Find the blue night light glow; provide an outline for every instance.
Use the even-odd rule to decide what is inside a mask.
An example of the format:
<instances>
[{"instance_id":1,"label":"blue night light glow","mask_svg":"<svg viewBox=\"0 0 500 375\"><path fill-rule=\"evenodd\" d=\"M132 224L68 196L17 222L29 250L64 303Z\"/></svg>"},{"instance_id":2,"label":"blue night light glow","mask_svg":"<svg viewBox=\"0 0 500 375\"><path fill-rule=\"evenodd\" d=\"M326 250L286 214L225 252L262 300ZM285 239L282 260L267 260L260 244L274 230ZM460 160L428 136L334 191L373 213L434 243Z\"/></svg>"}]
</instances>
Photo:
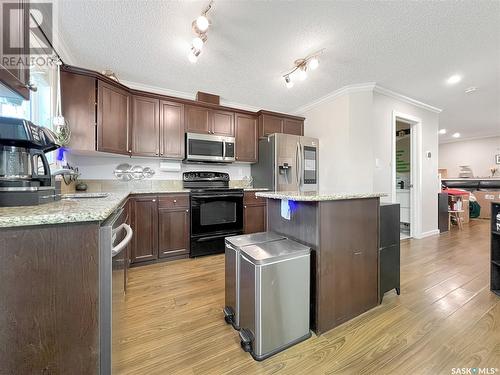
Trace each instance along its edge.
<instances>
[{"instance_id":1,"label":"blue night light glow","mask_svg":"<svg viewBox=\"0 0 500 375\"><path fill-rule=\"evenodd\" d=\"M298 206L297 207L297 203L296 201L288 200L288 205L291 213L295 212Z\"/></svg>"},{"instance_id":2,"label":"blue night light glow","mask_svg":"<svg viewBox=\"0 0 500 375\"><path fill-rule=\"evenodd\" d=\"M64 161L65 159L64 152L65 154L66 148L62 147L57 150L57 154L56 159L59 161Z\"/></svg>"}]
</instances>

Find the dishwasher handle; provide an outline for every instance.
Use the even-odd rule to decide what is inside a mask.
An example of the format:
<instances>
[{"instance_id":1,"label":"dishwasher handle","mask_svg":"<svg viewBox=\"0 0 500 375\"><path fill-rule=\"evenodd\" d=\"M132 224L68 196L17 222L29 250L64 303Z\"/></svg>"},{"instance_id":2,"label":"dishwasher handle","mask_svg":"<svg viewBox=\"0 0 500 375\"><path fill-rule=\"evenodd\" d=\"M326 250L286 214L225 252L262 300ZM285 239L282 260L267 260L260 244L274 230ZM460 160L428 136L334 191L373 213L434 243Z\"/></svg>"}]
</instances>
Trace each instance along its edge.
<instances>
[{"instance_id":1,"label":"dishwasher handle","mask_svg":"<svg viewBox=\"0 0 500 375\"><path fill-rule=\"evenodd\" d=\"M116 256L118 254L128 245L131 240L133 235L133 231L131 227L127 224L123 222L116 230L116 232L120 231L121 229L125 229L126 233L126 235L122 241L117 245L112 248L112 257Z\"/></svg>"}]
</instances>

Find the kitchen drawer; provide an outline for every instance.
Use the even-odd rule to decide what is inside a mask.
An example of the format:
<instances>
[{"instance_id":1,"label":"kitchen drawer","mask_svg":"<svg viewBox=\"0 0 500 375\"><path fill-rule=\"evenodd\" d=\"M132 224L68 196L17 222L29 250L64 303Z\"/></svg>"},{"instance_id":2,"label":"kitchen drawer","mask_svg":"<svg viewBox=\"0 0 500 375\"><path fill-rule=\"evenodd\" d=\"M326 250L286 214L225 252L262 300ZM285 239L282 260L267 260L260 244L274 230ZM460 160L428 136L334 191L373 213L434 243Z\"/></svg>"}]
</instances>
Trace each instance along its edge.
<instances>
[{"instance_id":1,"label":"kitchen drawer","mask_svg":"<svg viewBox=\"0 0 500 375\"><path fill-rule=\"evenodd\" d=\"M266 204L266 198L258 197L256 197L255 193L257 192L251 191L253 192L245 192L244 195L244 204L247 205L262 205Z\"/></svg>"},{"instance_id":2,"label":"kitchen drawer","mask_svg":"<svg viewBox=\"0 0 500 375\"><path fill-rule=\"evenodd\" d=\"M189 195L187 194L173 194L171 195L160 195L158 198L158 207L161 208L173 209L176 208L188 208L189 206Z\"/></svg>"}]
</instances>

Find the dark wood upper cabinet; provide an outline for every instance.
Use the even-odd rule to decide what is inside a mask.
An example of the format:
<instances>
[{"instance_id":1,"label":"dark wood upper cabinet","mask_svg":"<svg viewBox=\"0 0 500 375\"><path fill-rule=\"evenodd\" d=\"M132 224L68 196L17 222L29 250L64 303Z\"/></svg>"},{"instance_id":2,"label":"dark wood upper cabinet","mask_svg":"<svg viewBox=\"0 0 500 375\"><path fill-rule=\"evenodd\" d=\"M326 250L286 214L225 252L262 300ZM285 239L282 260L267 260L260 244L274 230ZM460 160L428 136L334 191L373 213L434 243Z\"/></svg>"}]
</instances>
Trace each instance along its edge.
<instances>
[{"instance_id":1,"label":"dark wood upper cabinet","mask_svg":"<svg viewBox=\"0 0 500 375\"><path fill-rule=\"evenodd\" d=\"M184 105L180 103L165 101L160 101L160 155L164 157L180 159L184 158L184 150L185 146L184 135Z\"/></svg>"},{"instance_id":2,"label":"dark wood upper cabinet","mask_svg":"<svg viewBox=\"0 0 500 375\"><path fill-rule=\"evenodd\" d=\"M256 117L237 113L235 115L235 130L236 144L235 149L237 161L256 163L258 158L258 153L257 149L258 145L257 136L257 121Z\"/></svg>"},{"instance_id":3,"label":"dark wood upper cabinet","mask_svg":"<svg viewBox=\"0 0 500 375\"><path fill-rule=\"evenodd\" d=\"M143 96L138 96L134 95L132 97L131 146L132 155L149 156L159 156L160 150L159 140L160 124L160 100Z\"/></svg>"},{"instance_id":4,"label":"dark wood upper cabinet","mask_svg":"<svg viewBox=\"0 0 500 375\"><path fill-rule=\"evenodd\" d=\"M61 71L61 101L62 111L71 129L70 148L75 150L92 151L96 151L96 88L97 80L92 77Z\"/></svg>"},{"instance_id":5,"label":"dark wood upper cabinet","mask_svg":"<svg viewBox=\"0 0 500 375\"><path fill-rule=\"evenodd\" d=\"M185 256L189 254L189 209L186 208L174 210L168 209L159 209L158 214L159 246L159 257L162 258Z\"/></svg>"},{"instance_id":6,"label":"dark wood upper cabinet","mask_svg":"<svg viewBox=\"0 0 500 375\"><path fill-rule=\"evenodd\" d=\"M98 80L98 94L97 125L98 130L97 139L97 150L105 152L124 154L129 154L129 149L128 144L130 97L129 93L117 87L110 84Z\"/></svg>"},{"instance_id":7,"label":"dark wood upper cabinet","mask_svg":"<svg viewBox=\"0 0 500 375\"><path fill-rule=\"evenodd\" d=\"M215 110L211 110L212 123L211 134L214 134L224 136L234 136L234 112Z\"/></svg>"},{"instance_id":8,"label":"dark wood upper cabinet","mask_svg":"<svg viewBox=\"0 0 500 375\"><path fill-rule=\"evenodd\" d=\"M5 2L3 11L10 13L4 15L4 19L9 16L9 25L2 26L3 30L4 44L3 49L0 53L1 58L4 53L14 58L12 59L7 58L7 65L3 65L0 60L0 81L14 93L14 96L19 96L26 100L30 100L30 91L29 87L30 81L30 69L23 63L19 63L19 60L23 61L30 61L30 55L29 44L30 40L29 25L30 21L29 8L29 0L12 0L14 1ZM19 50L11 53L5 50L9 47L18 49ZM6 8L11 6L14 11L11 12ZM7 39L7 28L9 33ZM14 66L10 65L15 62Z\"/></svg>"},{"instance_id":9,"label":"dark wood upper cabinet","mask_svg":"<svg viewBox=\"0 0 500 375\"><path fill-rule=\"evenodd\" d=\"M135 263L157 259L158 257L158 215L157 196L140 196L132 198L133 221L132 221L134 234L131 261Z\"/></svg>"},{"instance_id":10,"label":"dark wood upper cabinet","mask_svg":"<svg viewBox=\"0 0 500 375\"><path fill-rule=\"evenodd\" d=\"M281 133L283 126L283 118L273 115L263 114L259 116L259 137L266 137L271 134L276 133Z\"/></svg>"},{"instance_id":11,"label":"dark wood upper cabinet","mask_svg":"<svg viewBox=\"0 0 500 375\"><path fill-rule=\"evenodd\" d=\"M285 118L283 124L283 128L282 132L286 134L289 134L303 136L304 132L303 133L303 128L304 122L302 121Z\"/></svg>"},{"instance_id":12,"label":"dark wood upper cabinet","mask_svg":"<svg viewBox=\"0 0 500 375\"><path fill-rule=\"evenodd\" d=\"M304 118L286 115L280 115L279 113L260 111L259 114L259 137L266 137L271 134L276 133L281 133L304 136L303 126L304 122Z\"/></svg>"},{"instance_id":13,"label":"dark wood upper cabinet","mask_svg":"<svg viewBox=\"0 0 500 375\"><path fill-rule=\"evenodd\" d=\"M188 132L201 133L205 133L207 134L211 132L210 109L203 107L199 106L185 105L185 130Z\"/></svg>"}]
</instances>

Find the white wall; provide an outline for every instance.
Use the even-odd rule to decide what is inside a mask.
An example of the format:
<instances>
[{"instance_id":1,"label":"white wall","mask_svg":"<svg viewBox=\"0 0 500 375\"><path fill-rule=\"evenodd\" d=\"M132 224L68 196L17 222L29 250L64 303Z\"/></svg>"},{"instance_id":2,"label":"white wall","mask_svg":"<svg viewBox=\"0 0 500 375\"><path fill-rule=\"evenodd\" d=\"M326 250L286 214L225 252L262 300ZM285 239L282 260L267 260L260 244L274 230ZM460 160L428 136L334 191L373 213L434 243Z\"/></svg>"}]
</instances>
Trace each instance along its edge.
<instances>
[{"instance_id":1,"label":"white wall","mask_svg":"<svg viewBox=\"0 0 500 375\"><path fill-rule=\"evenodd\" d=\"M371 89L360 91L347 92L309 107L302 114L306 117L305 126L305 135L320 138L319 169L320 189L329 191L372 192L380 192L389 194L385 201L395 201L396 197L389 196L393 191L392 162L393 151L392 144L392 130L393 112L399 112L419 118L422 122L421 149L419 153L421 158L422 193L423 199L421 210L422 215L418 235L434 234L437 229L437 194L439 190L438 171L438 113L414 105L377 92ZM431 159L425 156L426 150L431 152Z\"/></svg>"},{"instance_id":2,"label":"white wall","mask_svg":"<svg viewBox=\"0 0 500 375\"><path fill-rule=\"evenodd\" d=\"M439 189L438 170L438 142L439 114L380 93L374 92L373 120L374 132L373 131L374 156L378 161L378 166L375 170L374 177L374 190L391 193L392 189L392 117L395 111L421 119L421 150L418 151L421 159L420 169L421 173L422 189L421 222L417 224L420 230L420 235L424 236L435 232L438 226L437 201ZM428 150L432 156L428 159L425 155ZM395 197L390 197L386 199L395 202Z\"/></svg>"},{"instance_id":3,"label":"white wall","mask_svg":"<svg viewBox=\"0 0 500 375\"><path fill-rule=\"evenodd\" d=\"M370 130L366 125L370 121L371 113L364 110L372 105L372 92L360 92L349 95L343 95L319 104L303 114L306 118L304 127L305 136L319 138L319 186L321 191L338 192L363 192L372 191L373 187L372 168L373 160Z\"/></svg>"},{"instance_id":4,"label":"white wall","mask_svg":"<svg viewBox=\"0 0 500 375\"><path fill-rule=\"evenodd\" d=\"M447 169L449 178L458 177L460 165L470 165L475 177L491 177L490 167L496 167L500 169L500 165L495 164L495 155L500 154L500 136L469 140L465 140L451 143L439 144L439 169ZM500 177L500 172L495 175Z\"/></svg>"},{"instance_id":5,"label":"white wall","mask_svg":"<svg viewBox=\"0 0 500 375\"><path fill-rule=\"evenodd\" d=\"M71 166L78 167L81 174L81 179L115 179L113 172L117 165L121 163L127 163L133 166L137 165L152 168L156 173L153 178L155 180L181 180L183 171L211 171L226 172L230 174L230 179L235 180L241 180L243 177L251 175L249 164L241 164L237 163L228 165L184 164L179 161L166 161L179 171L164 172L159 170L160 160L156 159L136 157L131 157L107 154L93 155L67 154L66 159Z\"/></svg>"}]
</instances>

